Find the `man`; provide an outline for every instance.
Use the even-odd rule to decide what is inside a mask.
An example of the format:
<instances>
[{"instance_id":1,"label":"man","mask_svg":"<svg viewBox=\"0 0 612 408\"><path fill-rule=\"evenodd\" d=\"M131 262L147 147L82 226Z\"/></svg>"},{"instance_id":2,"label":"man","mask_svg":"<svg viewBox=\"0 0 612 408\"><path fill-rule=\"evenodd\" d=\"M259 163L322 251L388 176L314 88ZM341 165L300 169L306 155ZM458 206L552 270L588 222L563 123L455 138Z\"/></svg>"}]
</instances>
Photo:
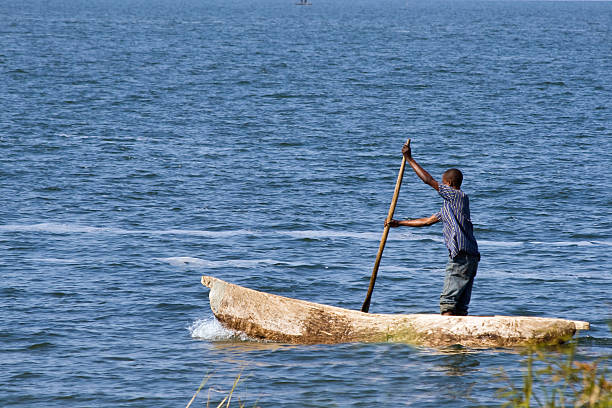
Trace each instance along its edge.
<instances>
[{"instance_id":1,"label":"man","mask_svg":"<svg viewBox=\"0 0 612 408\"><path fill-rule=\"evenodd\" d=\"M468 312L468 307L471 297L472 288L480 257L476 240L473 233L473 226L470 218L469 197L460 189L464 175L457 169L448 169L442 176L442 184L440 184L413 159L409 144L405 144L402 149L404 157L421 180L435 189L444 200L441 211L426 218L399 221L394 219L389 222L389 227L397 227L401 226L418 227L428 226L442 221L444 240L449 252L449 260L446 268L444 285L440 298L440 311L442 315L453 315L466 316Z\"/></svg>"}]
</instances>

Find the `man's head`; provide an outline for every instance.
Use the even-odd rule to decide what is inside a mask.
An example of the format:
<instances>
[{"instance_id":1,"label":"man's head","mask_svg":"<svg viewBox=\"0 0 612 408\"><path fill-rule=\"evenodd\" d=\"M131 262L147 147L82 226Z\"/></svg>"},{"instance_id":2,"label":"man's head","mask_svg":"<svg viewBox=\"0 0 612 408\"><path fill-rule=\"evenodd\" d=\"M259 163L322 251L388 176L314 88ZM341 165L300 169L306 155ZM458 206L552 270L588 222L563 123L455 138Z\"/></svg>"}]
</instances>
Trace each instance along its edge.
<instances>
[{"instance_id":1,"label":"man's head","mask_svg":"<svg viewBox=\"0 0 612 408\"><path fill-rule=\"evenodd\" d=\"M463 177L461 171L455 168L451 168L443 173L442 178L442 183L456 189L460 189L462 183Z\"/></svg>"}]
</instances>

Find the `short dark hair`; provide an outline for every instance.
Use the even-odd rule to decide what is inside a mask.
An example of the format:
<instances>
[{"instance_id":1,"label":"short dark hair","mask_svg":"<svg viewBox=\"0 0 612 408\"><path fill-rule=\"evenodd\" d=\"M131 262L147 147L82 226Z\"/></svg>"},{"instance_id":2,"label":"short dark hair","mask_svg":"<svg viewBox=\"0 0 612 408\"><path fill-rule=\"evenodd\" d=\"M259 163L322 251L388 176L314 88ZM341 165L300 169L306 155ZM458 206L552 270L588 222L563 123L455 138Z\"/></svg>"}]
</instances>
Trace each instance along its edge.
<instances>
[{"instance_id":1,"label":"short dark hair","mask_svg":"<svg viewBox=\"0 0 612 408\"><path fill-rule=\"evenodd\" d=\"M463 180L463 175L461 171L455 168L450 168L452 169L446 170L443 174L443 179L445 179L449 182L451 186L456 188L460 188Z\"/></svg>"}]
</instances>

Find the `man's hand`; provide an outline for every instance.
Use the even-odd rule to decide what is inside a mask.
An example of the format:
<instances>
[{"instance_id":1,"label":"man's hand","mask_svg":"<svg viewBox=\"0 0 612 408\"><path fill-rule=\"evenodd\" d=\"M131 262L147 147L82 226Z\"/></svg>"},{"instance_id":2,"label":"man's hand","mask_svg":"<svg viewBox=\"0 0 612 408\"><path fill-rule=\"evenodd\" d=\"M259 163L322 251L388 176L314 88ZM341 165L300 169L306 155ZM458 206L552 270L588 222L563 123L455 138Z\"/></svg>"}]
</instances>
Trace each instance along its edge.
<instances>
[{"instance_id":1,"label":"man's hand","mask_svg":"<svg viewBox=\"0 0 612 408\"><path fill-rule=\"evenodd\" d=\"M396 228L394 227L399 227L399 221L393 219L388 222L385 219L385 227L390 226L388 227Z\"/></svg>"},{"instance_id":2,"label":"man's hand","mask_svg":"<svg viewBox=\"0 0 612 408\"><path fill-rule=\"evenodd\" d=\"M411 155L411 150L409 142L405 144L404 144L402 148L402 153L406 160L410 160L412 158Z\"/></svg>"}]
</instances>

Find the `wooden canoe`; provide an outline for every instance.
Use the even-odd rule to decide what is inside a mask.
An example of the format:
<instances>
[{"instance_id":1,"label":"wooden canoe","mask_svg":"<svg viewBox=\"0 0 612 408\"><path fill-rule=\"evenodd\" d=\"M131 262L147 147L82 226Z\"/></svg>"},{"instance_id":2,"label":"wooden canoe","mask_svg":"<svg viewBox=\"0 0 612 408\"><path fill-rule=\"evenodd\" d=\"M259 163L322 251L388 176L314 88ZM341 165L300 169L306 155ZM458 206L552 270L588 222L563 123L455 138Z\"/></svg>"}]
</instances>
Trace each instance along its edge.
<instances>
[{"instance_id":1,"label":"wooden canoe","mask_svg":"<svg viewBox=\"0 0 612 408\"><path fill-rule=\"evenodd\" d=\"M216 318L227 328L242 332L252 338L279 342L304 344L360 342L400 342L429 347L438 347L458 344L468 347L509 347L536 344L554 344L566 341L572 337L577 330L589 330L589 322L549 318L513 316L445 316L430 314L373 314L294 299L257 291L232 284L210 276L202 276L202 284L210 288L210 306Z\"/></svg>"}]
</instances>

